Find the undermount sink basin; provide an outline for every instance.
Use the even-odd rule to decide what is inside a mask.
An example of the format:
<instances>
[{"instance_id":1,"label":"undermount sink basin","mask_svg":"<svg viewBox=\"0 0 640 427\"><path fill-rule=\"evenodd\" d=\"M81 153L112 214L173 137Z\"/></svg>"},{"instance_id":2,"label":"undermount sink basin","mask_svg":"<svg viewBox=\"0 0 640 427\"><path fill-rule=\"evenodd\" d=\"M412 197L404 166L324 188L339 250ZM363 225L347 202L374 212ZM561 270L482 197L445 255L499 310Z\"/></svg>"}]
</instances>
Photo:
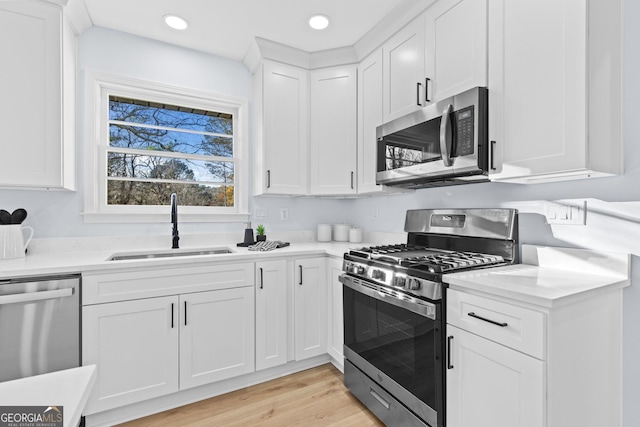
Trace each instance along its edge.
<instances>
[{"instance_id":1,"label":"undermount sink basin","mask_svg":"<svg viewBox=\"0 0 640 427\"><path fill-rule=\"evenodd\" d=\"M182 250L167 250L148 252L140 252L118 253L114 254L108 258L108 261L133 260L161 258L168 258L192 256L216 255L233 253L233 251L228 248L211 248L207 249L196 249L190 250L186 249Z\"/></svg>"}]
</instances>

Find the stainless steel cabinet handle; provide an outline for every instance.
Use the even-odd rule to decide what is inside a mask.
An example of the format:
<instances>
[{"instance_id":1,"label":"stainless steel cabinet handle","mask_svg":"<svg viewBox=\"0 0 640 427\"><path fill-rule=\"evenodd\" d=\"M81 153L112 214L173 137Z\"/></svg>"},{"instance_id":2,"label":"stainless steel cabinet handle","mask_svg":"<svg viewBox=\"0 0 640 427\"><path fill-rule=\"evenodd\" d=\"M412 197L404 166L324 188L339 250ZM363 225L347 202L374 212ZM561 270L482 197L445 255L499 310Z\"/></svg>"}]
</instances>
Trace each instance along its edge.
<instances>
[{"instance_id":1,"label":"stainless steel cabinet handle","mask_svg":"<svg viewBox=\"0 0 640 427\"><path fill-rule=\"evenodd\" d=\"M468 312L468 316L487 322L501 327L507 327L509 323L503 322L499 322L483 317L478 315L473 312Z\"/></svg>"},{"instance_id":2,"label":"stainless steel cabinet handle","mask_svg":"<svg viewBox=\"0 0 640 427\"><path fill-rule=\"evenodd\" d=\"M267 170L267 188L270 188L271 184L271 177L270 170Z\"/></svg>"},{"instance_id":3,"label":"stainless steel cabinet handle","mask_svg":"<svg viewBox=\"0 0 640 427\"><path fill-rule=\"evenodd\" d=\"M442 159L445 166L452 166L453 162L450 151L452 143L452 137L450 129L450 116L453 110L453 106L449 103L443 112L440 127L440 150Z\"/></svg>"},{"instance_id":4,"label":"stainless steel cabinet handle","mask_svg":"<svg viewBox=\"0 0 640 427\"><path fill-rule=\"evenodd\" d=\"M74 292L74 288L66 288L64 289L23 293L0 296L0 305L30 302L51 299L62 298L72 296Z\"/></svg>"},{"instance_id":5,"label":"stainless steel cabinet handle","mask_svg":"<svg viewBox=\"0 0 640 427\"><path fill-rule=\"evenodd\" d=\"M301 265L299 265L299 285L302 285L303 283L303 269Z\"/></svg>"},{"instance_id":6,"label":"stainless steel cabinet handle","mask_svg":"<svg viewBox=\"0 0 640 427\"><path fill-rule=\"evenodd\" d=\"M384 399L381 395L371 388L369 392L371 395L373 397L388 410L390 410L390 403Z\"/></svg>"},{"instance_id":7,"label":"stainless steel cabinet handle","mask_svg":"<svg viewBox=\"0 0 640 427\"><path fill-rule=\"evenodd\" d=\"M453 369L454 367L451 362L451 344L453 340L454 337L453 336L449 336L447 339L447 369Z\"/></svg>"},{"instance_id":8,"label":"stainless steel cabinet handle","mask_svg":"<svg viewBox=\"0 0 640 427\"><path fill-rule=\"evenodd\" d=\"M259 268L260 274L260 289L263 289L263 268Z\"/></svg>"},{"instance_id":9,"label":"stainless steel cabinet handle","mask_svg":"<svg viewBox=\"0 0 640 427\"><path fill-rule=\"evenodd\" d=\"M171 327L173 330L174 326L174 303L172 303L171 306Z\"/></svg>"},{"instance_id":10,"label":"stainless steel cabinet handle","mask_svg":"<svg viewBox=\"0 0 640 427\"><path fill-rule=\"evenodd\" d=\"M354 189L354 173L355 172L351 171L351 189Z\"/></svg>"},{"instance_id":11,"label":"stainless steel cabinet handle","mask_svg":"<svg viewBox=\"0 0 640 427\"><path fill-rule=\"evenodd\" d=\"M420 95L422 83L418 82L417 85L417 104L418 106L422 106L421 102L420 101Z\"/></svg>"}]
</instances>

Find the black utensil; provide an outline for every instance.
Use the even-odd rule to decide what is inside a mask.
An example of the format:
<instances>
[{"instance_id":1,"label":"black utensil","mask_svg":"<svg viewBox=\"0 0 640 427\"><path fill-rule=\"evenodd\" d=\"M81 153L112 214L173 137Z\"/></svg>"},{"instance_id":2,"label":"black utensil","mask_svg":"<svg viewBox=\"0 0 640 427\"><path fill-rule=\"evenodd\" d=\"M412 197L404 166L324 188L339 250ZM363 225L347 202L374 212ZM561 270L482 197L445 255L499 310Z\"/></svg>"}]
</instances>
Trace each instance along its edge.
<instances>
[{"instance_id":1,"label":"black utensil","mask_svg":"<svg viewBox=\"0 0 640 427\"><path fill-rule=\"evenodd\" d=\"M12 222L12 218L11 214L7 211L3 209L1 210L0 211L0 224L11 224Z\"/></svg>"},{"instance_id":2,"label":"black utensil","mask_svg":"<svg viewBox=\"0 0 640 427\"><path fill-rule=\"evenodd\" d=\"M27 216L27 212L25 209L19 208L15 210L14 210L12 214L11 215L11 224L20 224L25 220Z\"/></svg>"}]
</instances>

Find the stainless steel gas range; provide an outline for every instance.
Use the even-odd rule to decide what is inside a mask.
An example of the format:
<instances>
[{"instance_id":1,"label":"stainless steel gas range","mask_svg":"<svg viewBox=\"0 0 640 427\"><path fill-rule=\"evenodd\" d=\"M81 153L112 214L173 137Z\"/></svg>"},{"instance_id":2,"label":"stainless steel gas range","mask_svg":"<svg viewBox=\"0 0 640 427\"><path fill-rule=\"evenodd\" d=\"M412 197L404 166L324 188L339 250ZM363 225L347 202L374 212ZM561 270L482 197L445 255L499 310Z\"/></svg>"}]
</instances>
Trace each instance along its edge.
<instances>
[{"instance_id":1,"label":"stainless steel gas range","mask_svg":"<svg viewBox=\"0 0 640 427\"><path fill-rule=\"evenodd\" d=\"M445 427L445 373L447 352L445 340L446 273L518 263L518 213L512 209L449 209L444 210L411 210L406 213L405 230L408 234L406 243L357 249L344 254L343 273L339 279L343 283L344 321L345 386L388 426L420 426Z\"/></svg>"}]
</instances>

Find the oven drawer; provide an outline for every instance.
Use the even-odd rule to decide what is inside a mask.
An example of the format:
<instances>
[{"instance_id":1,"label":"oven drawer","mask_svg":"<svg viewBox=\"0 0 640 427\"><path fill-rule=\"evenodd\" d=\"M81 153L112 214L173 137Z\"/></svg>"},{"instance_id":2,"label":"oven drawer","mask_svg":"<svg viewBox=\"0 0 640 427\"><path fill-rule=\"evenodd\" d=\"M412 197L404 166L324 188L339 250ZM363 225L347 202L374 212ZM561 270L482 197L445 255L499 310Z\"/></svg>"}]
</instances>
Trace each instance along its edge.
<instances>
[{"instance_id":1,"label":"oven drawer","mask_svg":"<svg viewBox=\"0 0 640 427\"><path fill-rule=\"evenodd\" d=\"M447 323L458 327L542 360L545 360L545 327L546 319L544 313L501 302L491 299L449 289L447 293Z\"/></svg>"}]
</instances>

